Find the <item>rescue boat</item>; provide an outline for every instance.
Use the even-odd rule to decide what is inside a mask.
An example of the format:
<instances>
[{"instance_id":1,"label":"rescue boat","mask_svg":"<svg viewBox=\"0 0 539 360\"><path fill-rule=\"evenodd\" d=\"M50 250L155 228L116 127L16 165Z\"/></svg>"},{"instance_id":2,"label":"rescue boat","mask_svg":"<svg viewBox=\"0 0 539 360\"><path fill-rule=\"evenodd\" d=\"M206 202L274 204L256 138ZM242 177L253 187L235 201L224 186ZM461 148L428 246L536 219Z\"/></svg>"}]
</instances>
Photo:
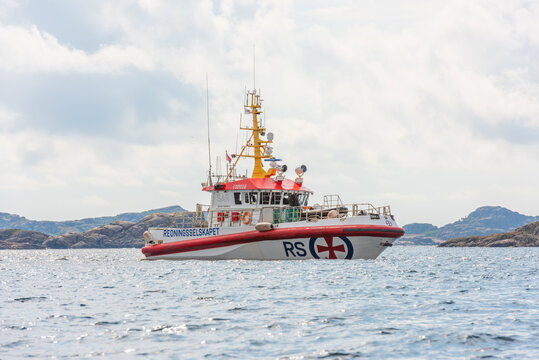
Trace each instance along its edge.
<instances>
[{"instance_id":1,"label":"rescue boat","mask_svg":"<svg viewBox=\"0 0 539 360\"><path fill-rule=\"evenodd\" d=\"M285 177L287 166L273 155L273 134L266 131L265 124L262 120L262 99L259 92L252 90L246 92L244 108L248 125L239 128L249 132L250 136L238 154L226 155L227 166L226 177L213 174L210 166L207 182L202 184L202 190L211 193L210 205L197 204L195 212L183 212L174 228L151 227L144 233L145 245L141 250L147 259L169 259L174 260L197 259L215 260L224 259L273 260L328 259L375 259L398 238L404 235L404 230L398 226L389 206L376 207L367 203L344 204L338 195L325 195L322 204L309 205L309 199L313 192L303 184L306 165L295 167L294 181ZM238 175L236 169L240 159L254 159L254 166L251 177Z\"/></svg>"}]
</instances>

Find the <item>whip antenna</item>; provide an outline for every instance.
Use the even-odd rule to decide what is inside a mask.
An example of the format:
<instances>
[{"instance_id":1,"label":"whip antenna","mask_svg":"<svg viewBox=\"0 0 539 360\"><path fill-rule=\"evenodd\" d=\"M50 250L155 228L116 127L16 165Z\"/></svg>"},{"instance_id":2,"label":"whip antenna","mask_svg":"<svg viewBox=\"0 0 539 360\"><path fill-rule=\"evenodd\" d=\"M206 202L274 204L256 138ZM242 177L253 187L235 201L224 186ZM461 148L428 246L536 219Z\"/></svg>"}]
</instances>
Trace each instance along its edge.
<instances>
[{"instance_id":1,"label":"whip antenna","mask_svg":"<svg viewBox=\"0 0 539 360\"><path fill-rule=\"evenodd\" d=\"M209 186L212 186L212 181L211 170L212 166L211 161L211 156L210 135L210 125L209 104L209 92L208 77L208 73L206 73L206 87L207 112L207 125L208 145L208 159L209 163L208 180Z\"/></svg>"}]
</instances>

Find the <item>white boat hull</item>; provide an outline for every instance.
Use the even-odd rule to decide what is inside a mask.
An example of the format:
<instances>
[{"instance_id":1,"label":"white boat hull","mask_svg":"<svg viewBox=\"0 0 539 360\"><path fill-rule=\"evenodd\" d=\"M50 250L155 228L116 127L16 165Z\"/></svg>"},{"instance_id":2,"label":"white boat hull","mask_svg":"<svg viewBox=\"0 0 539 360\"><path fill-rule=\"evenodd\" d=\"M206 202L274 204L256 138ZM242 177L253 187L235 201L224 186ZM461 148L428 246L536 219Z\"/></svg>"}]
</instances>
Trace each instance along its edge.
<instances>
[{"instance_id":1,"label":"white boat hull","mask_svg":"<svg viewBox=\"0 0 539 360\"><path fill-rule=\"evenodd\" d=\"M199 259L213 260L230 259L263 260L339 259L376 259L397 238L405 232L391 220L368 220L358 217L344 220L336 219L321 220L315 223L303 222L280 224L279 228L264 232L256 231L253 226L238 228L192 228L188 229L156 228L149 229L152 238L157 244L144 247L143 252L148 259L163 259L176 260Z\"/></svg>"},{"instance_id":2,"label":"white boat hull","mask_svg":"<svg viewBox=\"0 0 539 360\"><path fill-rule=\"evenodd\" d=\"M352 237L347 239L351 242L353 254L349 257L350 250L345 245L345 251L334 250L332 255L330 251L318 251L318 246L327 247L327 245L315 245L314 250L312 252L309 245L310 239L270 240L240 245L235 245L217 248L152 256L152 260L162 259L177 260L199 259L210 260L225 260L234 259L257 260L292 260L315 259L375 259L385 250L388 245L386 238L360 237ZM321 244L325 239L319 238L314 240ZM345 244L341 244L336 246L339 250Z\"/></svg>"}]
</instances>

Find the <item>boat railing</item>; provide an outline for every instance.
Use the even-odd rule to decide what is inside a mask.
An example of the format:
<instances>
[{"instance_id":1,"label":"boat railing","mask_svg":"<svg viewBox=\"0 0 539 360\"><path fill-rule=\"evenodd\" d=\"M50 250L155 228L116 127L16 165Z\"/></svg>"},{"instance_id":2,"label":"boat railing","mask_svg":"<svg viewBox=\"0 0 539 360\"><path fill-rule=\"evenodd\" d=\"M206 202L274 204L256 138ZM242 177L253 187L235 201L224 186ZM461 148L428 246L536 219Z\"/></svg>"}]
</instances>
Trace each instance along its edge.
<instances>
[{"instance_id":1,"label":"boat railing","mask_svg":"<svg viewBox=\"0 0 539 360\"><path fill-rule=\"evenodd\" d=\"M337 194L332 194L330 195L324 195L323 200L323 206L328 207L343 206L343 203L339 195Z\"/></svg>"},{"instance_id":2,"label":"boat railing","mask_svg":"<svg viewBox=\"0 0 539 360\"><path fill-rule=\"evenodd\" d=\"M390 217L394 219L389 206L383 206L377 207L367 203L345 204L341 203L335 206L328 204L322 206L316 205L312 207L308 206L267 206L260 208L249 209L245 208L225 208L211 210L204 221L212 226L223 227L237 227L254 225L260 222L268 222L274 224L303 221L316 221L324 219L338 218L344 220L349 217L356 216L370 216L371 219L380 219L381 216Z\"/></svg>"},{"instance_id":3,"label":"boat railing","mask_svg":"<svg viewBox=\"0 0 539 360\"><path fill-rule=\"evenodd\" d=\"M349 217L358 216L369 216L373 219L378 219L382 216L393 217L389 206L376 207L369 203L365 203L345 204L341 203L335 206L328 204L322 206L318 205L311 207L305 206L301 207L279 206L267 206L260 208L224 208L207 211L202 210L186 214L183 226L191 224L190 215L192 218L192 226L186 227L238 227L254 225L260 222L279 223L284 223L302 221L315 221L330 218L338 218L343 220Z\"/></svg>"},{"instance_id":4,"label":"boat railing","mask_svg":"<svg viewBox=\"0 0 539 360\"><path fill-rule=\"evenodd\" d=\"M194 227L201 228L207 228L209 225L208 217L209 211L209 205L197 204L195 211L185 211L174 214L173 220L171 226L178 228L190 228Z\"/></svg>"},{"instance_id":5,"label":"boat railing","mask_svg":"<svg viewBox=\"0 0 539 360\"><path fill-rule=\"evenodd\" d=\"M302 207L273 207L273 223L280 223L302 221L315 221L328 218L338 218L343 220L349 217L358 216L369 216L373 219L378 219L382 216L390 217L394 219L389 206L376 207L369 203L342 204L344 203L337 204L328 202L324 206ZM268 218L266 215L261 218Z\"/></svg>"}]
</instances>

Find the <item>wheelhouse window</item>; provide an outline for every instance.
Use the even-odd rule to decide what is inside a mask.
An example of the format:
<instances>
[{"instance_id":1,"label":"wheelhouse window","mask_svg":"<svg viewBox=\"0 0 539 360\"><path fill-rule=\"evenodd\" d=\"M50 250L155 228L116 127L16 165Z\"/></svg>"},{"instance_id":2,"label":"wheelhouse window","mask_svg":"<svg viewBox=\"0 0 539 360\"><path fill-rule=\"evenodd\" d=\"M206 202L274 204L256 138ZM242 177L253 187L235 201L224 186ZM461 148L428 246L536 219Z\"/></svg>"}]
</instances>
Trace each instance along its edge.
<instances>
[{"instance_id":1,"label":"wheelhouse window","mask_svg":"<svg viewBox=\"0 0 539 360\"><path fill-rule=\"evenodd\" d=\"M265 191L261 193L261 201L260 203L264 205L268 205L270 202L270 192L266 191Z\"/></svg>"},{"instance_id":2,"label":"wheelhouse window","mask_svg":"<svg viewBox=\"0 0 539 360\"><path fill-rule=\"evenodd\" d=\"M248 203L252 205L257 205L258 203L258 192L249 192L249 199Z\"/></svg>"},{"instance_id":3,"label":"wheelhouse window","mask_svg":"<svg viewBox=\"0 0 539 360\"><path fill-rule=\"evenodd\" d=\"M282 193L281 191L276 191L271 193L271 204L274 205L280 205L281 201Z\"/></svg>"},{"instance_id":4,"label":"wheelhouse window","mask_svg":"<svg viewBox=\"0 0 539 360\"><path fill-rule=\"evenodd\" d=\"M300 203L298 198L298 194L296 193L291 193L289 197L289 205L295 207L300 206Z\"/></svg>"},{"instance_id":5,"label":"wheelhouse window","mask_svg":"<svg viewBox=\"0 0 539 360\"><path fill-rule=\"evenodd\" d=\"M237 205L241 205L242 204L241 197L241 193L239 192L235 192L234 195L235 204Z\"/></svg>"},{"instance_id":6,"label":"wheelhouse window","mask_svg":"<svg viewBox=\"0 0 539 360\"><path fill-rule=\"evenodd\" d=\"M289 199L290 193L283 193L283 205L289 205Z\"/></svg>"},{"instance_id":7,"label":"wheelhouse window","mask_svg":"<svg viewBox=\"0 0 539 360\"><path fill-rule=\"evenodd\" d=\"M303 193L298 194L298 200L301 206L307 206L308 202L309 193L305 192Z\"/></svg>"}]
</instances>

